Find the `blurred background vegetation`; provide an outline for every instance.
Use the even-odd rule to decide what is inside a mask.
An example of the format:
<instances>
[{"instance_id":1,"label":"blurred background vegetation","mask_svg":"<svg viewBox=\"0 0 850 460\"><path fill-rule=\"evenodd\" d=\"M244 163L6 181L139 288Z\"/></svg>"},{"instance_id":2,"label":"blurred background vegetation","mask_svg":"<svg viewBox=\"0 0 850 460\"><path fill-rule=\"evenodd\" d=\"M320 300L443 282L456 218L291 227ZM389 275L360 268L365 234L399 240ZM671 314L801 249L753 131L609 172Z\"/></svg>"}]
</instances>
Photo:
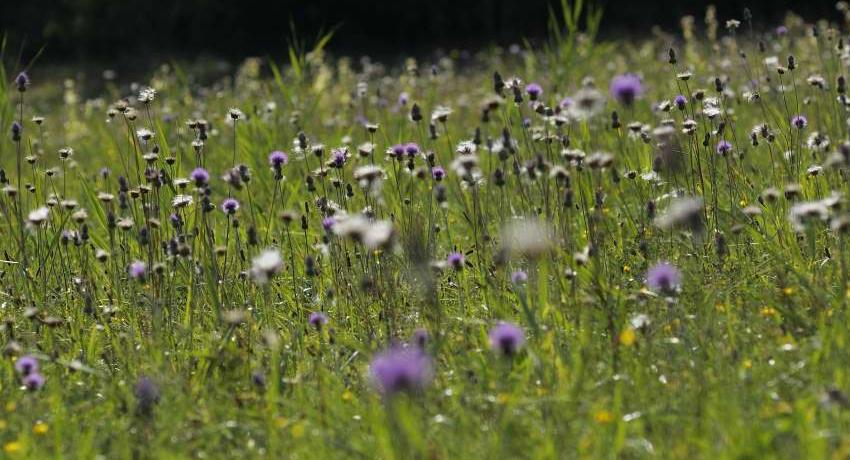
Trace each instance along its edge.
<instances>
[{"instance_id":1,"label":"blurred background vegetation","mask_svg":"<svg viewBox=\"0 0 850 460\"><path fill-rule=\"evenodd\" d=\"M341 54L384 56L429 52L437 48L474 48L493 44L506 45L528 39L534 41L546 36L549 7L560 9L560 0L392 0L388 1L340 0L282 1L242 0L236 1L174 0L119 1L111 0L5 0L0 3L0 32L6 32L9 50L25 62L42 49L51 63L79 64L106 62L132 66L138 61L164 57L190 59L203 56L232 60L254 55L277 57L285 56L294 23L297 35L310 41L323 31L336 29L329 51ZM603 37L647 33L654 24L668 31L676 30L682 15L693 14L700 25L708 2L673 0L605 0L595 2L605 9L601 29ZM789 9L808 18L839 19L833 1L763 0L737 1L715 0L719 19L741 18L743 9L748 6L759 24L772 27Z\"/></svg>"}]
</instances>

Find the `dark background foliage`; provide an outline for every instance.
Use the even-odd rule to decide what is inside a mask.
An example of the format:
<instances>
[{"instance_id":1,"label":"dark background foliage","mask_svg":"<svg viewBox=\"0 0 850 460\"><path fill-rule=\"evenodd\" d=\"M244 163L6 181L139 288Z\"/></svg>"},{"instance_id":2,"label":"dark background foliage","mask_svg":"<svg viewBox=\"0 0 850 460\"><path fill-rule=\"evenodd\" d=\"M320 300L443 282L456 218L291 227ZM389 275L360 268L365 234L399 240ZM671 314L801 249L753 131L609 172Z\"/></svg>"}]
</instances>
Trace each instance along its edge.
<instances>
[{"instance_id":1,"label":"dark background foliage","mask_svg":"<svg viewBox=\"0 0 850 460\"><path fill-rule=\"evenodd\" d=\"M329 49L339 53L402 54L423 52L438 47L475 47L493 44L509 44L525 38L538 39L546 36L547 5L557 6L558 0L316 0L309 1L215 0L1 0L0 5L0 30L7 33L11 50L16 53L23 49L23 60L46 44L45 55L53 61L124 61L152 56L194 57L200 54L224 58L239 58L249 55L284 56L291 22L295 23L299 36L311 41L321 29L340 27ZM674 31L682 14L694 14L701 25L706 2L675 0L604 0L596 3L604 6L603 35L646 34L654 24ZM838 19L833 0L716 0L719 19L740 18L743 7L748 6L759 24L769 26L780 20L788 8L811 19L824 17Z\"/></svg>"}]
</instances>

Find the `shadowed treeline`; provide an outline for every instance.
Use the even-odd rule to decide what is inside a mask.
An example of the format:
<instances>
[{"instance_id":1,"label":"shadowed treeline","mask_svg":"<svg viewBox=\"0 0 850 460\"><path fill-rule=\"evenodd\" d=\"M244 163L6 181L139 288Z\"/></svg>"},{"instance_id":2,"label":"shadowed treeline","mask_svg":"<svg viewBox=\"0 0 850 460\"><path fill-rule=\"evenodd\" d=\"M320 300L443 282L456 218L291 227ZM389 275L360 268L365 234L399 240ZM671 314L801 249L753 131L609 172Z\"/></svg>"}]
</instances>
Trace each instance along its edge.
<instances>
[{"instance_id":1,"label":"shadowed treeline","mask_svg":"<svg viewBox=\"0 0 850 460\"><path fill-rule=\"evenodd\" d=\"M545 37L549 3L558 10L558 0L468 0L400 0L367 2L348 0L278 1L245 0L238 2L153 0L142 2L117 2L109 0L32 0L25 2L0 2L0 30L7 32L12 47L17 50L24 41L24 55L31 54L45 44L46 58L73 60L99 60L132 59L133 55L161 54L177 56L191 56L201 53L228 58L261 54L282 55L290 32L290 20L294 21L299 35L310 40L321 30L339 26L338 33L331 44L331 51L352 53L393 54L432 49L436 46L477 46L512 43L524 39ZM683 14L703 15L706 3L675 0L603 1L602 35L646 34L653 24L673 30ZM752 9L755 21L768 25L780 19L788 8L807 17L838 18L832 2L764 1L720 0L715 2L720 20L740 16L745 5Z\"/></svg>"}]
</instances>

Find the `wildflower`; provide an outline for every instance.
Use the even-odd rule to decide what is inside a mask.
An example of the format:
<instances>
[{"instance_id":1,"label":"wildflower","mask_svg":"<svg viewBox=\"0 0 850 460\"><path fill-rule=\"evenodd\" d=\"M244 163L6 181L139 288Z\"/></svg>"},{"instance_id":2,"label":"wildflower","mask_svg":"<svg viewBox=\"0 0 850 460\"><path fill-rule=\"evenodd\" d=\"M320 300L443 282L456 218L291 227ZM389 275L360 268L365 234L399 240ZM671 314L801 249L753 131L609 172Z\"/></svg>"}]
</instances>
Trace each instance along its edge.
<instances>
[{"instance_id":1,"label":"wildflower","mask_svg":"<svg viewBox=\"0 0 850 460\"><path fill-rule=\"evenodd\" d=\"M22 71L16 76L15 81L16 88L18 92L25 92L27 87L30 85L30 80L26 72Z\"/></svg>"},{"instance_id":2,"label":"wildflower","mask_svg":"<svg viewBox=\"0 0 850 460\"><path fill-rule=\"evenodd\" d=\"M511 356L517 353L523 346L525 342L525 337L522 329L518 326L512 323L505 322L501 322L491 328L488 335L490 348L506 356Z\"/></svg>"},{"instance_id":3,"label":"wildflower","mask_svg":"<svg viewBox=\"0 0 850 460\"><path fill-rule=\"evenodd\" d=\"M569 106L568 111L569 115L575 119L584 120L591 118L601 112L604 106L604 96L598 90L591 88L584 88L576 92L572 97L573 103Z\"/></svg>"},{"instance_id":4,"label":"wildflower","mask_svg":"<svg viewBox=\"0 0 850 460\"><path fill-rule=\"evenodd\" d=\"M464 255L460 252L455 251L450 253L447 257L447 264L451 267L456 270L460 270L463 268L464 260Z\"/></svg>"},{"instance_id":5,"label":"wildflower","mask_svg":"<svg viewBox=\"0 0 850 460\"><path fill-rule=\"evenodd\" d=\"M681 95L677 95L674 99L674 103L679 110L684 110L686 106L687 102L687 98L683 95L679 94Z\"/></svg>"},{"instance_id":6,"label":"wildflower","mask_svg":"<svg viewBox=\"0 0 850 460\"><path fill-rule=\"evenodd\" d=\"M146 128L141 128L136 131L136 135L142 143L146 143L148 141L153 137L155 133L152 131Z\"/></svg>"},{"instance_id":7,"label":"wildflower","mask_svg":"<svg viewBox=\"0 0 850 460\"><path fill-rule=\"evenodd\" d=\"M36 391L43 387L45 383L45 379L40 373L36 372L32 372L23 378L22 382L27 389L31 391Z\"/></svg>"},{"instance_id":8,"label":"wildflower","mask_svg":"<svg viewBox=\"0 0 850 460\"><path fill-rule=\"evenodd\" d=\"M790 208L788 217L791 224L795 231L802 232L806 229L809 223L818 221L825 222L830 218L831 211L839 206L841 198L841 194L835 193L821 200L796 203Z\"/></svg>"},{"instance_id":9,"label":"wildflower","mask_svg":"<svg viewBox=\"0 0 850 460\"><path fill-rule=\"evenodd\" d=\"M321 330L324 325L328 323L329 320L326 314L322 312L312 312L309 316L308 322L311 326L317 330Z\"/></svg>"},{"instance_id":10,"label":"wildflower","mask_svg":"<svg viewBox=\"0 0 850 460\"><path fill-rule=\"evenodd\" d=\"M446 123L448 116L452 114L452 109L448 107L442 106L437 106L432 112L431 117L431 121L434 122L438 121L442 123Z\"/></svg>"},{"instance_id":11,"label":"wildflower","mask_svg":"<svg viewBox=\"0 0 850 460\"><path fill-rule=\"evenodd\" d=\"M717 154L719 154L723 156L725 156L730 152L732 151L733 147L731 143L725 140L722 140L717 143L716 150Z\"/></svg>"},{"instance_id":12,"label":"wildflower","mask_svg":"<svg viewBox=\"0 0 850 460\"><path fill-rule=\"evenodd\" d=\"M408 157L414 157L420 153L420 148L418 144L411 142L406 144L405 143L404 150L405 152Z\"/></svg>"},{"instance_id":13,"label":"wildflower","mask_svg":"<svg viewBox=\"0 0 850 460\"><path fill-rule=\"evenodd\" d=\"M35 372L39 372L39 364L36 358L29 355L21 357L17 359L14 366L17 372L25 376Z\"/></svg>"},{"instance_id":14,"label":"wildflower","mask_svg":"<svg viewBox=\"0 0 850 460\"><path fill-rule=\"evenodd\" d=\"M253 258L250 273L253 279L259 284L265 284L275 275L282 271L283 267L283 261L280 252L275 249L266 249Z\"/></svg>"},{"instance_id":15,"label":"wildflower","mask_svg":"<svg viewBox=\"0 0 850 460\"><path fill-rule=\"evenodd\" d=\"M240 109L236 108L230 108L228 111L228 116L230 120L235 121L241 120L245 118L245 114Z\"/></svg>"},{"instance_id":16,"label":"wildflower","mask_svg":"<svg viewBox=\"0 0 850 460\"><path fill-rule=\"evenodd\" d=\"M611 96L619 102L627 106L632 104L637 98L641 96L643 92L643 88L639 77L633 74L624 74L613 78L610 85L610 90Z\"/></svg>"},{"instance_id":17,"label":"wildflower","mask_svg":"<svg viewBox=\"0 0 850 460\"><path fill-rule=\"evenodd\" d=\"M796 128L800 130L804 129L808 124L808 122L807 118L803 115L795 115L791 120L792 125Z\"/></svg>"},{"instance_id":18,"label":"wildflower","mask_svg":"<svg viewBox=\"0 0 850 460\"><path fill-rule=\"evenodd\" d=\"M552 234L548 226L534 220L528 219L523 219L514 221L505 226L502 231L502 246L501 251L507 256L522 256L530 258L537 258L548 252L552 245Z\"/></svg>"},{"instance_id":19,"label":"wildflower","mask_svg":"<svg viewBox=\"0 0 850 460\"><path fill-rule=\"evenodd\" d=\"M140 103L147 104L154 101L156 94L156 89L149 87L144 87L139 90L137 99Z\"/></svg>"},{"instance_id":20,"label":"wildflower","mask_svg":"<svg viewBox=\"0 0 850 460\"><path fill-rule=\"evenodd\" d=\"M137 408L140 414L146 415L151 413L154 407L160 400L160 391L158 385L152 380L145 376L140 376L134 388L134 395L136 398L137 404Z\"/></svg>"},{"instance_id":21,"label":"wildflower","mask_svg":"<svg viewBox=\"0 0 850 460\"><path fill-rule=\"evenodd\" d=\"M45 207L41 207L31 211L28 215L28 221L31 225L35 226L39 226L44 223L47 219L49 215L49 208Z\"/></svg>"},{"instance_id":22,"label":"wildflower","mask_svg":"<svg viewBox=\"0 0 850 460\"><path fill-rule=\"evenodd\" d=\"M526 272L522 270L517 270L511 274L511 279L512 283L518 285L523 284L528 281L528 276Z\"/></svg>"},{"instance_id":23,"label":"wildflower","mask_svg":"<svg viewBox=\"0 0 850 460\"><path fill-rule=\"evenodd\" d=\"M439 166L434 166L431 171L432 172L432 176L435 181L442 181L444 177L445 179L446 174L445 170L443 167Z\"/></svg>"},{"instance_id":24,"label":"wildflower","mask_svg":"<svg viewBox=\"0 0 850 460\"><path fill-rule=\"evenodd\" d=\"M289 159L288 155L282 151L274 151L269 154L268 160L271 167L275 168L279 168L287 164Z\"/></svg>"},{"instance_id":25,"label":"wildflower","mask_svg":"<svg viewBox=\"0 0 850 460\"><path fill-rule=\"evenodd\" d=\"M136 260L129 265L128 270L129 277L133 279L141 281L145 279L147 268L147 264L142 261Z\"/></svg>"},{"instance_id":26,"label":"wildflower","mask_svg":"<svg viewBox=\"0 0 850 460\"><path fill-rule=\"evenodd\" d=\"M525 91L529 96L530 100L534 101L538 99L540 95L542 95L543 91L542 87L536 83L531 83L526 86Z\"/></svg>"},{"instance_id":27,"label":"wildflower","mask_svg":"<svg viewBox=\"0 0 850 460\"><path fill-rule=\"evenodd\" d=\"M676 227L683 227L696 232L702 229L701 213L703 208L703 199L694 197L682 197L672 202L668 207L665 213L656 218L655 225L662 229L668 229Z\"/></svg>"},{"instance_id":28,"label":"wildflower","mask_svg":"<svg viewBox=\"0 0 850 460\"><path fill-rule=\"evenodd\" d=\"M404 391L419 391L425 388L433 377L433 366L431 358L422 350L393 346L375 356L369 367L370 376L374 384L381 393L388 396Z\"/></svg>"},{"instance_id":29,"label":"wildflower","mask_svg":"<svg viewBox=\"0 0 850 460\"><path fill-rule=\"evenodd\" d=\"M679 289L681 280L681 272L674 266L666 262L660 262L649 269L646 276L646 284L653 291L665 294L671 294L675 292Z\"/></svg>"},{"instance_id":30,"label":"wildflower","mask_svg":"<svg viewBox=\"0 0 850 460\"><path fill-rule=\"evenodd\" d=\"M15 143L21 140L21 134L23 130L22 126L21 125L18 121L13 121L11 128L12 139Z\"/></svg>"},{"instance_id":31,"label":"wildflower","mask_svg":"<svg viewBox=\"0 0 850 460\"><path fill-rule=\"evenodd\" d=\"M239 209L240 205L236 199L232 198L226 198L222 203L221 208L226 214L231 215L235 213Z\"/></svg>"},{"instance_id":32,"label":"wildflower","mask_svg":"<svg viewBox=\"0 0 850 460\"><path fill-rule=\"evenodd\" d=\"M204 168L198 167L191 172L190 177L195 183L197 187L202 187L208 184L210 177L209 173Z\"/></svg>"},{"instance_id":33,"label":"wildflower","mask_svg":"<svg viewBox=\"0 0 850 460\"><path fill-rule=\"evenodd\" d=\"M190 195L177 194L172 199L172 206L175 208L180 208L184 207L189 206L193 203L193 197Z\"/></svg>"}]
</instances>

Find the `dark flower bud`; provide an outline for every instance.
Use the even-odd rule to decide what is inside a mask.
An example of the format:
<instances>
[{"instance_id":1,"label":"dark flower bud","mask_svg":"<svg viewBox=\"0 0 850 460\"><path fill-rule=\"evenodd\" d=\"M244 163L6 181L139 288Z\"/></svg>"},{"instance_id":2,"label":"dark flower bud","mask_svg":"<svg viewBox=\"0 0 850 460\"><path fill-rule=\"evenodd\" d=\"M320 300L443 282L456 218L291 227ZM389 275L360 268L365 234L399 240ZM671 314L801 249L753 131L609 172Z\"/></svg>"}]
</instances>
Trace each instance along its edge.
<instances>
[{"instance_id":1,"label":"dark flower bud","mask_svg":"<svg viewBox=\"0 0 850 460\"><path fill-rule=\"evenodd\" d=\"M12 124L11 128L12 140L15 142L19 142L21 139L22 127L20 123L16 121L15 120Z\"/></svg>"},{"instance_id":2,"label":"dark flower bud","mask_svg":"<svg viewBox=\"0 0 850 460\"><path fill-rule=\"evenodd\" d=\"M611 115L611 125L612 129L618 129L621 127L621 123L617 111L613 111Z\"/></svg>"},{"instance_id":3,"label":"dark flower bud","mask_svg":"<svg viewBox=\"0 0 850 460\"><path fill-rule=\"evenodd\" d=\"M788 64L787 66L788 70L794 70L796 67L796 60L794 56L793 55L789 55L788 58Z\"/></svg>"},{"instance_id":4,"label":"dark flower bud","mask_svg":"<svg viewBox=\"0 0 850 460\"><path fill-rule=\"evenodd\" d=\"M505 84L499 72L494 72L493 79L494 90L498 95L503 96L503 92L505 87Z\"/></svg>"},{"instance_id":5,"label":"dark flower bud","mask_svg":"<svg viewBox=\"0 0 850 460\"><path fill-rule=\"evenodd\" d=\"M673 48L669 48L668 53L668 60L669 64L674 65L677 63L677 59L676 52Z\"/></svg>"},{"instance_id":6,"label":"dark flower bud","mask_svg":"<svg viewBox=\"0 0 850 460\"><path fill-rule=\"evenodd\" d=\"M410 118L413 122L417 122L421 121L423 117L421 111L421 109L417 103L414 103L411 108L410 114Z\"/></svg>"},{"instance_id":7,"label":"dark flower bud","mask_svg":"<svg viewBox=\"0 0 850 460\"><path fill-rule=\"evenodd\" d=\"M18 92L25 92L27 87L29 86L30 82L28 75L24 72L20 72L15 79L15 84Z\"/></svg>"}]
</instances>

